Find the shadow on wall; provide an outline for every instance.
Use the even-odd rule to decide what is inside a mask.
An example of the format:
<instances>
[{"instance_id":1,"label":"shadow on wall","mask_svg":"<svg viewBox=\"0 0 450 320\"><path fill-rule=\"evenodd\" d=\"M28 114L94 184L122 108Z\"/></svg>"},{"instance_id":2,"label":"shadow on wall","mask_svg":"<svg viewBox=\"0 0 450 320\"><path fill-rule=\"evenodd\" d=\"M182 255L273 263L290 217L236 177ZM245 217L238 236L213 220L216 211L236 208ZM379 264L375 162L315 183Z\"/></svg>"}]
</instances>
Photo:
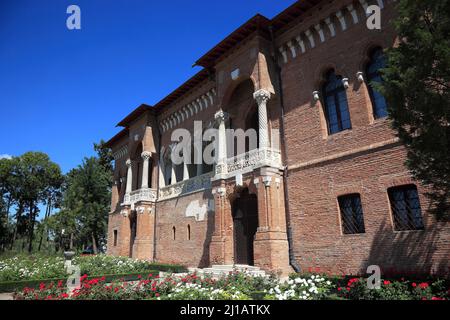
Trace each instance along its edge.
<instances>
[{"instance_id":1,"label":"shadow on wall","mask_svg":"<svg viewBox=\"0 0 450 320\"><path fill-rule=\"evenodd\" d=\"M393 277L400 277L404 276L411 277L425 277L431 274L449 277L450 268L449 262L450 250L448 245L449 227L434 221L426 230L414 231L393 232L391 225L387 225L386 222L380 225L374 237L367 260L361 264L361 268L364 273L369 265L378 265L381 269L382 276Z\"/></svg>"}]
</instances>

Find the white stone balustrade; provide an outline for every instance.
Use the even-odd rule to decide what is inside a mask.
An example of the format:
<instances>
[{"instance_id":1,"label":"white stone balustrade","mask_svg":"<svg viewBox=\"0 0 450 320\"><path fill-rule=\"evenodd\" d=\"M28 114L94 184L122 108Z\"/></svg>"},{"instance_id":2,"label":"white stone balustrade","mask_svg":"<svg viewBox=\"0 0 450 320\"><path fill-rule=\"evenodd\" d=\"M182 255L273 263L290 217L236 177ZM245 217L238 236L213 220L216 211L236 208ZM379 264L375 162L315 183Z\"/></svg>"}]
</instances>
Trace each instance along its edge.
<instances>
[{"instance_id":1,"label":"white stone balustrade","mask_svg":"<svg viewBox=\"0 0 450 320\"><path fill-rule=\"evenodd\" d=\"M255 149L243 154L227 159L226 163L228 176L233 176L237 173L246 173L258 168L267 166L272 167L278 168L282 168L281 153L280 151L272 148L263 148ZM217 166L216 169L217 172Z\"/></svg>"},{"instance_id":2,"label":"white stone balustrade","mask_svg":"<svg viewBox=\"0 0 450 320\"><path fill-rule=\"evenodd\" d=\"M155 189L147 188L143 188L141 189L132 191L131 193L127 194L125 194L124 201L123 205L131 205L138 202L142 201L149 202L156 202L157 198L157 192Z\"/></svg>"},{"instance_id":3,"label":"white stone balustrade","mask_svg":"<svg viewBox=\"0 0 450 320\"><path fill-rule=\"evenodd\" d=\"M183 181L179 182L175 184L161 188L159 192L158 200L164 200L203 190L211 188L211 179L214 173L209 173L205 174Z\"/></svg>"}]
</instances>

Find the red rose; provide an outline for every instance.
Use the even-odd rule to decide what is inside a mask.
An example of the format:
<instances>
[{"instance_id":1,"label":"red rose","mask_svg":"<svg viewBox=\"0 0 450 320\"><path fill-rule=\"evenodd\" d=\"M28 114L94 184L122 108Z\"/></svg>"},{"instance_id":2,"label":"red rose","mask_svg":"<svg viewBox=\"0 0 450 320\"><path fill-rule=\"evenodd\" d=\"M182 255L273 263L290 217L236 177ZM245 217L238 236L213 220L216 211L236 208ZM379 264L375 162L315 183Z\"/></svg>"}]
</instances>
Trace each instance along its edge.
<instances>
[{"instance_id":1,"label":"red rose","mask_svg":"<svg viewBox=\"0 0 450 320\"><path fill-rule=\"evenodd\" d=\"M158 293L156 293L155 296L158 297L161 295Z\"/></svg>"},{"instance_id":2,"label":"red rose","mask_svg":"<svg viewBox=\"0 0 450 320\"><path fill-rule=\"evenodd\" d=\"M412 285L414 288L418 285L416 283L412 283Z\"/></svg>"},{"instance_id":3,"label":"red rose","mask_svg":"<svg viewBox=\"0 0 450 320\"><path fill-rule=\"evenodd\" d=\"M387 280L384 280L383 284L384 282L384 285L388 285L392 283L391 282Z\"/></svg>"},{"instance_id":4,"label":"red rose","mask_svg":"<svg viewBox=\"0 0 450 320\"><path fill-rule=\"evenodd\" d=\"M425 289L428 288L429 284L428 286L428 283L424 282L422 283L420 283L419 286L421 289Z\"/></svg>"}]
</instances>

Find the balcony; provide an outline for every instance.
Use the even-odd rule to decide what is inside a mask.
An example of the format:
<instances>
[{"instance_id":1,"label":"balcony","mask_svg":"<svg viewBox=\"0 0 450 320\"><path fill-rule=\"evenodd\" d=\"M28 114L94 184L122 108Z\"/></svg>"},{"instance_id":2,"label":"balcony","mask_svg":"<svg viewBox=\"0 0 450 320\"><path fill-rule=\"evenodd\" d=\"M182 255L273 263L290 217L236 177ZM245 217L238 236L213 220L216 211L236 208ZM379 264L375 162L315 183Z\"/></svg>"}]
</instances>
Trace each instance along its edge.
<instances>
[{"instance_id":1,"label":"balcony","mask_svg":"<svg viewBox=\"0 0 450 320\"><path fill-rule=\"evenodd\" d=\"M226 159L226 172L223 165L217 164L215 174L218 175L229 177L233 176L237 173L247 173L261 167L273 167L283 169L280 150L269 148L261 148L259 149L255 149L243 154L230 158Z\"/></svg>"},{"instance_id":2,"label":"balcony","mask_svg":"<svg viewBox=\"0 0 450 320\"><path fill-rule=\"evenodd\" d=\"M124 201L123 205L131 205L137 202L143 201L150 202L156 202L157 198L157 191L154 189L149 188L146 188L142 189L132 191L130 194L125 194Z\"/></svg>"}]
</instances>

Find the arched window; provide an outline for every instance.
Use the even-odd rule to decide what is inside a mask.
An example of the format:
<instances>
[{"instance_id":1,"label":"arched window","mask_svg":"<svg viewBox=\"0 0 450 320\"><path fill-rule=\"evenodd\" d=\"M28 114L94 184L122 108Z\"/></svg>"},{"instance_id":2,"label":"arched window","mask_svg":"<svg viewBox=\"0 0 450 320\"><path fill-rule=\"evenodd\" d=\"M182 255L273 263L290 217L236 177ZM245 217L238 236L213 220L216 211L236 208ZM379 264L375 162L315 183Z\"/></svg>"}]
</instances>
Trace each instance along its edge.
<instances>
[{"instance_id":1,"label":"arched window","mask_svg":"<svg viewBox=\"0 0 450 320\"><path fill-rule=\"evenodd\" d=\"M346 92L341 76L336 75L333 69L326 74L326 82L323 87L323 93L325 108L325 114L327 122L329 134L333 134L347 129L351 129L351 123Z\"/></svg>"},{"instance_id":2,"label":"arched window","mask_svg":"<svg viewBox=\"0 0 450 320\"><path fill-rule=\"evenodd\" d=\"M366 68L366 76L368 85L368 89L372 104L373 110L374 118L382 118L388 116L387 109L387 104L385 98L374 88L373 83L382 83L382 78L380 73L380 69L382 69L386 66L386 62L384 54L382 48L377 48L373 50L370 56L370 60Z\"/></svg>"},{"instance_id":3,"label":"arched window","mask_svg":"<svg viewBox=\"0 0 450 320\"><path fill-rule=\"evenodd\" d=\"M173 240L176 240L176 228L174 225L172 229L173 235Z\"/></svg>"},{"instance_id":4,"label":"arched window","mask_svg":"<svg viewBox=\"0 0 450 320\"><path fill-rule=\"evenodd\" d=\"M187 240L191 240L191 228L189 224L188 223L187 230Z\"/></svg>"}]
</instances>

